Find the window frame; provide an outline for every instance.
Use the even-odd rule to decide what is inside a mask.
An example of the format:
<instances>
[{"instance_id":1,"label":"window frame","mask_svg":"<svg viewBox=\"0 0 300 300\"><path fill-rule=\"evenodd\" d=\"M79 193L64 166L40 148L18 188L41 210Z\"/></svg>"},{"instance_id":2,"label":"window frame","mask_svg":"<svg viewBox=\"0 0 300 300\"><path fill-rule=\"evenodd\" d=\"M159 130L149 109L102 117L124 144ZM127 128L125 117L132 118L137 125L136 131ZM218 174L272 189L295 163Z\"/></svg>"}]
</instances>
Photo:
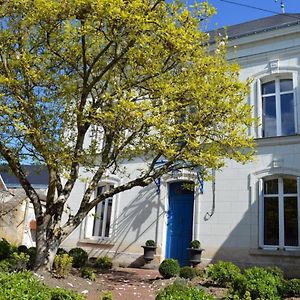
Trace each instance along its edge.
<instances>
[{"instance_id":1,"label":"window frame","mask_svg":"<svg viewBox=\"0 0 300 300\"><path fill-rule=\"evenodd\" d=\"M103 223L106 224L107 218L107 212L108 202L112 200L110 221L109 232L108 236L105 236L105 232L106 226L102 226L102 235L93 235L95 223L95 219L96 209L97 206L93 207L86 218L84 234L84 238L93 241L106 241L111 239L114 231L116 230L116 226L115 222L116 218L117 202L117 198L115 194L114 196L109 198L105 199L104 210L104 214ZM101 182L103 183L99 183L99 184L95 190L92 198L96 198L97 194L99 188L104 187L104 191L107 191L107 189L113 186L117 186L115 182ZM98 205L103 205L101 201Z\"/></svg>"},{"instance_id":2,"label":"window frame","mask_svg":"<svg viewBox=\"0 0 300 300\"><path fill-rule=\"evenodd\" d=\"M300 190L299 192L300 186L300 177L292 175L276 175L272 176L268 176L260 179L259 182L259 247L266 250L284 250L291 251L300 249ZM264 181L272 179L278 179L278 194L273 194L273 196L278 197L278 204L279 212L278 216L279 220L279 245L264 245L264 214L265 210L264 203L265 196L268 197L272 197L272 194L264 194ZM285 246L284 235L285 234L284 229L284 197L289 196L297 196L297 208L298 216L297 220L298 228L298 246ZM283 179L287 178L295 179L297 183L297 193L293 194L284 194L283 188L284 190Z\"/></svg>"},{"instance_id":3,"label":"window frame","mask_svg":"<svg viewBox=\"0 0 300 300\"><path fill-rule=\"evenodd\" d=\"M257 98L256 104L257 103L256 113L261 119L261 123L258 129L257 136L260 138L268 138L284 136L290 136L294 135L298 133L298 129L297 106L297 102L295 90L295 86L297 81L297 75L293 72L285 72L274 75L270 75L258 78L256 82L257 86L257 90L256 94ZM282 132L281 104L280 96L286 94L293 94L294 121L294 133L289 135L283 135ZM271 95L275 95L276 115L276 135L272 136L264 136L264 120L263 101L263 97L267 97ZM262 85L273 81L275 82L275 93L269 94L262 94ZM292 80L292 90L283 92L280 92L280 80L284 80L287 79Z\"/></svg>"}]
</instances>

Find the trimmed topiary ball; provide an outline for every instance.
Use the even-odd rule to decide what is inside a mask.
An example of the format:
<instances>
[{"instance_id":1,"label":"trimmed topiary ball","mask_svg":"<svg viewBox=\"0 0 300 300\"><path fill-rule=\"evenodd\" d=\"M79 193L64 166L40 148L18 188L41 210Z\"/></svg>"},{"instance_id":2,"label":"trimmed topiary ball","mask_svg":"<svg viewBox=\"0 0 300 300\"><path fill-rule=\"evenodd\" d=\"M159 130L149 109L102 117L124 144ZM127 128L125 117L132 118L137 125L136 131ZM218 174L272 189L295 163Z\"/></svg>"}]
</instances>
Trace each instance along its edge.
<instances>
[{"instance_id":1,"label":"trimmed topiary ball","mask_svg":"<svg viewBox=\"0 0 300 300\"><path fill-rule=\"evenodd\" d=\"M189 266L185 266L180 269L180 274L178 275L182 278L188 279L192 279L196 277L197 276L196 273L195 269Z\"/></svg>"},{"instance_id":2,"label":"trimmed topiary ball","mask_svg":"<svg viewBox=\"0 0 300 300\"><path fill-rule=\"evenodd\" d=\"M159 271L162 276L167 279L170 278L178 276L180 272L180 267L178 261L174 259L166 259L160 264L159 269Z\"/></svg>"},{"instance_id":3,"label":"trimmed topiary ball","mask_svg":"<svg viewBox=\"0 0 300 300\"><path fill-rule=\"evenodd\" d=\"M201 244L200 241L196 240L194 240L190 242L190 248L196 249L200 249Z\"/></svg>"},{"instance_id":4,"label":"trimmed topiary ball","mask_svg":"<svg viewBox=\"0 0 300 300\"><path fill-rule=\"evenodd\" d=\"M23 253L27 253L28 249L26 245L20 245L20 247L19 245L17 249L19 254L20 253L22 252Z\"/></svg>"},{"instance_id":5,"label":"trimmed topiary ball","mask_svg":"<svg viewBox=\"0 0 300 300\"><path fill-rule=\"evenodd\" d=\"M150 246L151 247L155 247L156 245L155 241L153 240L147 240L145 244L145 245L149 247Z\"/></svg>"},{"instance_id":6,"label":"trimmed topiary ball","mask_svg":"<svg viewBox=\"0 0 300 300\"><path fill-rule=\"evenodd\" d=\"M84 266L88 259L88 255L86 251L81 248L74 248L69 251L69 255L73 258L73 261L72 266L76 268L79 268Z\"/></svg>"},{"instance_id":7,"label":"trimmed topiary ball","mask_svg":"<svg viewBox=\"0 0 300 300\"><path fill-rule=\"evenodd\" d=\"M108 270L112 268L112 258L108 256L104 255L106 256L99 257L97 258L95 263L95 267L101 270Z\"/></svg>"}]
</instances>

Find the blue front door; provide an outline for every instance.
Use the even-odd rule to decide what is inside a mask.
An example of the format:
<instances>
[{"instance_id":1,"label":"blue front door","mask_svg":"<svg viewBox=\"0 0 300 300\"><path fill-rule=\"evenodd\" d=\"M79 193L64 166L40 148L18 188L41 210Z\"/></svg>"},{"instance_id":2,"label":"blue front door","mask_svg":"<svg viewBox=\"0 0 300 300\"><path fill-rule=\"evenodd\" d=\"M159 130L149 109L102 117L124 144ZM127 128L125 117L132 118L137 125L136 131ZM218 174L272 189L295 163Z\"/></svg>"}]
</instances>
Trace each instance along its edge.
<instances>
[{"instance_id":1,"label":"blue front door","mask_svg":"<svg viewBox=\"0 0 300 300\"><path fill-rule=\"evenodd\" d=\"M191 183L181 181L169 184L169 206L167 228L167 234L166 257L169 258L174 258L178 260L181 266L188 265L188 253L187 249L192 239L193 217L194 197L194 193L193 189L189 186L187 186Z\"/></svg>"}]
</instances>

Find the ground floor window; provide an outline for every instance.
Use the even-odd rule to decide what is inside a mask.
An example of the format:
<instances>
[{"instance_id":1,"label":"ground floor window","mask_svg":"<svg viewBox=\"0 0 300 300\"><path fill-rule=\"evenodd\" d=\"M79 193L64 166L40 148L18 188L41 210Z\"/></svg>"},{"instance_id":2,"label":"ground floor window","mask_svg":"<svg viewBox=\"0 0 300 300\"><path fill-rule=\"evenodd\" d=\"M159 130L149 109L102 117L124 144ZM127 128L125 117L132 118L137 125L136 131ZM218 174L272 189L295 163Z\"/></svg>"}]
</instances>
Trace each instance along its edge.
<instances>
[{"instance_id":1,"label":"ground floor window","mask_svg":"<svg viewBox=\"0 0 300 300\"><path fill-rule=\"evenodd\" d=\"M294 177L276 177L278 178L271 177L263 180L262 192L263 226L262 235L263 233L263 246L268 246L280 248L295 247L299 247L299 208L298 191L299 189L298 178Z\"/></svg>"},{"instance_id":2,"label":"ground floor window","mask_svg":"<svg viewBox=\"0 0 300 300\"><path fill-rule=\"evenodd\" d=\"M113 199L109 198L104 201L101 202L96 206L94 216L93 228L92 232L92 236L99 237L108 237L110 236L110 232L112 213L112 209ZM97 196L107 191L114 187L111 185L104 185L98 187L96 193Z\"/></svg>"}]
</instances>

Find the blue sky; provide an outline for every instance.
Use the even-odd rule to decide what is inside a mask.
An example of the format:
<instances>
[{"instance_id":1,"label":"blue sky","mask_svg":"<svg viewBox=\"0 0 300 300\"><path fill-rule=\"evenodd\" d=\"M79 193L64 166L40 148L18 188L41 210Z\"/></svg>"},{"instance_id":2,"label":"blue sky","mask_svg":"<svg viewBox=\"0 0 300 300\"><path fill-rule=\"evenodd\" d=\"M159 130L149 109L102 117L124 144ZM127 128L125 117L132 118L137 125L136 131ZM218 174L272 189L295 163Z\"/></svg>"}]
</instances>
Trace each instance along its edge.
<instances>
[{"instance_id":1,"label":"blue sky","mask_svg":"<svg viewBox=\"0 0 300 300\"><path fill-rule=\"evenodd\" d=\"M274 0L228 0L228 1L259 8L260 9L255 9L232 4L221 0L209 0L207 1L217 8L217 14L210 21L209 25L209 29L213 29L225 26L241 23L255 19L261 18L273 15L281 12L281 0L276 1ZM300 0L284 0L286 13L300 13ZM188 0L189 5L195 2L192 0ZM261 10L266 10L273 11L274 13L263 11Z\"/></svg>"}]
</instances>

